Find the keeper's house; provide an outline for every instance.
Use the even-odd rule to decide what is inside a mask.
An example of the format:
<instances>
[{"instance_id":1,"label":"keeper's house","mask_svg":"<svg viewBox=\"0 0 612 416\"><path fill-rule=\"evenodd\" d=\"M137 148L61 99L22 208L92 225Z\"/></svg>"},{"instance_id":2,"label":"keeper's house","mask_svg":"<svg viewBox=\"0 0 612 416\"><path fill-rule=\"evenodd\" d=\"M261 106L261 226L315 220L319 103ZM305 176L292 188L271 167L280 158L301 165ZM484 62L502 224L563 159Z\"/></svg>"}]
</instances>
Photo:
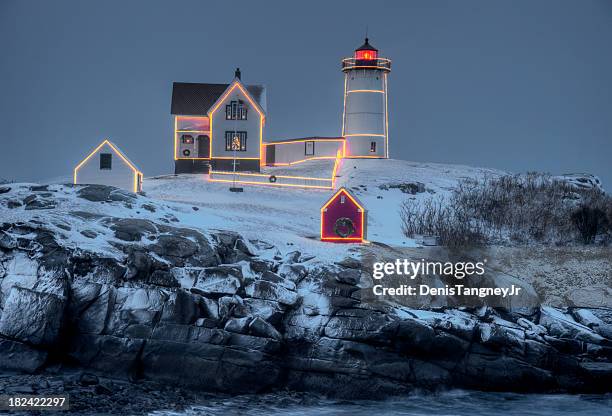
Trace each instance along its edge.
<instances>
[{"instance_id":1,"label":"keeper's house","mask_svg":"<svg viewBox=\"0 0 612 416\"><path fill-rule=\"evenodd\" d=\"M266 88L262 85L246 85L242 83L239 69L236 69L234 80L229 84L173 83L171 111L174 118L174 149L175 173L208 173L210 169L225 171L232 171L236 159L236 171L259 171L262 164L263 134L266 115Z\"/></svg>"},{"instance_id":2,"label":"keeper's house","mask_svg":"<svg viewBox=\"0 0 612 416\"><path fill-rule=\"evenodd\" d=\"M113 186L134 192L140 192L142 189L142 181L143 177L142 173L121 151L115 144L108 140L104 140L91 152L74 168L73 177L74 184L99 184Z\"/></svg>"}]
</instances>

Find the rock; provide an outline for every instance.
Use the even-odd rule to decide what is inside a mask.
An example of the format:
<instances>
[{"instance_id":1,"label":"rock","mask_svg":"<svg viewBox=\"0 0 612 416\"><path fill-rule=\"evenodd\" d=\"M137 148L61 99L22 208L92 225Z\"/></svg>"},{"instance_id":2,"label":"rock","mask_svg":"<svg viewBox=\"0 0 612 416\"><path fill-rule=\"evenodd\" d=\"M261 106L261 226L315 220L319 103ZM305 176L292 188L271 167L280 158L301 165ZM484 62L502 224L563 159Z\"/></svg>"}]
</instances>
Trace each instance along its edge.
<instances>
[{"instance_id":1,"label":"rock","mask_svg":"<svg viewBox=\"0 0 612 416\"><path fill-rule=\"evenodd\" d=\"M240 296L235 295L231 296L226 296L219 298L218 304L219 306L219 319L226 320L232 317L240 318L245 317L249 315L249 311L244 305L243 299Z\"/></svg>"},{"instance_id":2,"label":"rock","mask_svg":"<svg viewBox=\"0 0 612 416\"><path fill-rule=\"evenodd\" d=\"M198 318L195 323L196 327L212 328L216 328L217 326L217 321L209 318Z\"/></svg>"},{"instance_id":3,"label":"rock","mask_svg":"<svg viewBox=\"0 0 612 416\"><path fill-rule=\"evenodd\" d=\"M35 192L45 192L49 190L49 186L47 185L33 185L35 186L30 186L30 191Z\"/></svg>"},{"instance_id":4,"label":"rock","mask_svg":"<svg viewBox=\"0 0 612 416\"><path fill-rule=\"evenodd\" d=\"M6 186L1 186L0 189L0 194L4 194L10 192L11 190L11 188Z\"/></svg>"},{"instance_id":5,"label":"rock","mask_svg":"<svg viewBox=\"0 0 612 416\"><path fill-rule=\"evenodd\" d=\"M547 328L549 334L559 338L567 338L588 343L599 344L605 339L594 332L589 328L576 322L572 317L550 307L541 307L540 324Z\"/></svg>"},{"instance_id":6,"label":"rock","mask_svg":"<svg viewBox=\"0 0 612 416\"><path fill-rule=\"evenodd\" d=\"M141 207L146 210L153 213L156 212L156 209L154 205L150 204L142 204L142 206Z\"/></svg>"},{"instance_id":7,"label":"rock","mask_svg":"<svg viewBox=\"0 0 612 416\"><path fill-rule=\"evenodd\" d=\"M228 320L224 328L226 331L231 332L243 334L247 334L249 330L249 325L253 318L251 317L245 317L241 318L232 318Z\"/></svg>"},{"instance_id":8,"label":"rock","mask_svg":"<svg viewBox=\"0 0 612 416\"><path fill-rule=\"evenodd\" d=\"M114 231L116 238L125 241L140 241L145 234L153 234L157 232L156 226L148 220L129 218L123 219L115 219L109 220L110 224L110 228ZM153 250L156 254L160 254L157 251Z\"/></svg>"},{"instance_id":9,"label":"rock","mask_svg":"<svg viewBox=\"0 0 612 416\"><path fill-rule=\"evenodd\" d=\"M175 277L170 271L162 270L155 270L150 276L148 280L149 283L154 285L171 288L180 287L179 283Z\"/></svg>"},{"instance_id":10,"label":"rock","mask_svg":"<svg viewBox=\"0 0 612 416\"><path fill-rule=\"evenodd\" d=\"M16 371L28 373L33 373L39 370L44 365L47 358L47 352L43 350L33 348L20 342L0 338L0 369L7 371Z\"/></svg>"},{"instance_id":11,"label":"rock","mask_svg":"<svg viewBox=\"0 0 612 416\"><path fill-rule=\"evenodd\" d=\"M255 252L248 242L246 241L242 238L238 238L235 243L234 248L236 250L240 251L248 256L255 256Z\"/></svg>"},{"instance_id":12,"label":"rock","mask_svg":"<svg viewBox=\"0 0 612 416\"><path fill-rule=\"evenodd\" d=\"M51 200L42 199L38 198L35 198L29 202L25 202L25 210L40 210L53 209L57 206L54 204L56 203ZM28 199L27 197L26 200Z\"/></svg>"},{"instance_id":13,"label":"rock","mask_svg":"<svg viewBox=\"0 0 612 416\"><path fill-rule=\"evenodd\" d=\"M285 279L277 274L269 271L265 271L261 276L261 280L279 284L289 289L290 290L294 290L296 289L296 285L291 280Z\"/></svg>"},{"instance_id":14,"label":"rock","mask_svg":"<svg viewBox=\"0 0 612 416\"><path fill-rule=\"evenodd\" d=\"M165 322L181 324L191 324L196 320L199 314L199 297L183 290L177 290L176 292L172 293L164 305L161 317L161 322Z\"/></svg>"},{"instance_id":15,"label":"rock","mask_svg":"<svg viewBox=\"0 0 612 416\"><path fill-rule=\"evenodd\" d=\"M261 280L258 280L245 288L246 294L251 297L261 299L275 301L282 304L292 306L298 301L298 294L278 284Z\"/></svg>"},{"instance_id":16,"label":"rock","mask_svg":"<svg viewBox=\"0 0 612 416\"><path fill-rule=\"evenodd\" d=\"M20 207L23 205L20 201L14 200L8 200L7 203L7 207L10 209L12 209Z\"/></svg>"},{"instance_id":17,"label":"rock","mask_svg":"<svg viewBox=\"0 0 612 416\"><path fill-rule=\"evenodd\" d=\"M566 294L567 305L582 308L603 308L612 309L612 288L602 284L600 285L593 285L581 288L573 289Z\"/></svg>"},{"instance_id":18,"label":"rock","mask_svg":"<svg viewBox=\"0 0 612 416\"><path fill-rule=\"evenodd\" d=\"M301 264L282 264L278 270L278 274L284 278L289 280L296 284L300 282L306 275L307 277L308 272L305 266Z\"/></svg>"},{"instance_id":19,"label":"rock","mask_svg":"<svg viewBox=\"0 0 612 416\"><path fill-rule=\"evenodd\" d=\"M204 297L199 297L199 305L203 315L206 317L216 321L219 320L220 316L219 309L219 305L217 301Z\"/></svg>"},{"instance_id":20,"label":"rock","mask_svg":"<svg viewBox=\"0 0 612 416\"><path fill-rule=\"evenodd\" d=\"M256 317L250 322L249 327L250 333L256 336L271 338L280 341L282 340L282 336L271 324L267 322L263 319L259 317Z\"/></svg>"},{"instance_id":21,"label":"rock","mask_svg":"<svg viewBox=\"0 0 612 416\"><path fill-rule=\"evenodd\" d=\"M17 241L14 237L7 233L1 230L0 235L0 249L9 250L11 250L17 247Z\"/></svg>"},{"instance_id":22,"label":"rock","mask_svg":"<svg viewBox=\"0 0 612 416\"><path fill-rule=\"evenodd\" d=\"M241 286L242 272L240 268L232 266L217 266L215 267L208 267L202 270L194 286L191 290L192 292L204 295L222 296L223 295L235 295Z\"/></svg>"},{"instance_id":23,"label":"rock","mask_svg":"<svg viewBox=\"0 0 612 416\"><path fill-rule=\"evenodd\" d=\"M282 262L286 264L298 263L301 255L301 252L296 250L288 253L284 256Z\"/></svg>"},{"instance_id":24,"label":"rock","mask_svg":"<svg viewBox=\"0 0 612 416\"><path fill-rule=\"evenodd\" d=\"M356 269L360 269L363 267L362 263L358 260L352 257L347 257L342 260L338 262L335 263L345 268Z\"/></svg>"},{"instance_id":25,"label":"rock","mask_svg":"<svg viewBox=\"0 0 612 416\"><path fill-rule=\"evenodd\" d=\"M63 314L64 300L55 295L36 292L25 288L13 287L5 303L0 322L0 333L7 337L34 345L52 346L56 341L58 336Z\"/></svg>"},{"instance_id":26,"label":"rock","mask_svg":"<svg viewBox=\"0 0 612 416\"><path fill-rule=\"evenodd\" d=\"M246 315L249 315L261 318L275 325L280 323L284 314L284 310L278 302L267 300L252 298L243 299L243 303Z\"/></svg>"},{"instance_id":27,"label":"rock","mask_svg":"<svg viewBox=\"0 0 612 416\"><path fill-rule=\"evenodd\" d=\"M267 261L260 259L253 259L249 261L249 262L251 270L257 273L263 273L263 272L271 270L272 266L272 262Z\"/></svg>"},{"instance_id":28,"label":"rock","mask_svg":"<svg viewBox=\"0 0 612 416\"><path fill-rule=\"evenodd\" d=\"M338 282L345 283L351 285L356 285L359 283L361 276L361 272L356 269L344 269L336 273L335 278Z\"/></svg>"},{"instance_id":29,"label":"rock","mask_svg":"<svg viewBox=\"0 0 612 416\"><path fill-rule=\"evenodd\" d=\"M88 185L78 190L76 196L85 199L92 202L96 202L107 201L111 199L109 197L111 192L114 188L104 185Z\"/></svg>"},{"instance_id":30,"label":"rock","mask_svg":"<svg viewBox=\"0 0 612 416\"><path fill-rule=\"evenodd\" d=\"M81 385L86 386L96 385L100 382L99 381L98 377L94 374L90 373L82 373L80 377L79 381Z\"/></svg>"},{"instance_id":31,"label":"rock","mask_svg":"<svg viewBox=\"0 0 612 416\"><path fill-rule=\"evenodd\" d=\"M194 242L186 238L179 235L161 235L158 239L157 244L150 248L157 254L163 257L189 257L195 254L198 250L198 245Z\"/></svg>"},{"instance_id":32,"label":"rock","mask_svg":"<svg viewBox=\"0 0 612 416\"><path fill-rule=\"evenodd\" d=\"M91 239L96 238L98 234L95 231L91 230L83 230L79 232L84 236Z\"/></svg>"}]
</instances>

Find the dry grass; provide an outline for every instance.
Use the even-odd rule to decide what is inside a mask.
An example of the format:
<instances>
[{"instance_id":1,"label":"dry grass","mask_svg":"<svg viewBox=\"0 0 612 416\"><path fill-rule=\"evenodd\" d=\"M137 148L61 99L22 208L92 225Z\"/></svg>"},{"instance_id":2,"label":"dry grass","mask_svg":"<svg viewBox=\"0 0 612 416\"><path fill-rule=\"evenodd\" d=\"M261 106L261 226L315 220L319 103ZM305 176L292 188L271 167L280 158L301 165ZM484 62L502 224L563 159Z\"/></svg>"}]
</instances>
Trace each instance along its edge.
<instances>
[{"instance_id":1,"label":"dry grass","mask_svg":"<svg viewBox=\"0 0 612 416\"><path fill-rule=\"evenodd\" d=\"M518 243L534 242L556 244L571 244L579 241L587 244L595 242L606 244L611 241L612 207L612 198L598 189L577 189L570 184L542 174L530 173L519 175L510 175L480 180L463 180L448 198L443 200L432 198L418 206L411 201L403 202L400 212L404 235L411 236L418 234L438 236L441 244L448 246L461 246L511 242Z\"/></svg>"}]
</instances>

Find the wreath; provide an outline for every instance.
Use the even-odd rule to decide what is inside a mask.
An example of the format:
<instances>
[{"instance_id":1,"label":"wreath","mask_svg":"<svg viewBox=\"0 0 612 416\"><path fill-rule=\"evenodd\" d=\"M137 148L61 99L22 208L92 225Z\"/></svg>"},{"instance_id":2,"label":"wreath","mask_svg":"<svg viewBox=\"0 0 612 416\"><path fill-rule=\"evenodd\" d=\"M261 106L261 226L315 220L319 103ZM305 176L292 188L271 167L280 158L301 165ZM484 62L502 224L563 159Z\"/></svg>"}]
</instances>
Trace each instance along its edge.
<instances>
[{"instance_id":1,"label":"wreath","mask_svg":"<svg viewBox=\"0 0 612 416\"><path fill-rule=\"evenodd\" d=\"M269 178L269 182L274 183L277 181L277 177L275 175L271 175Z\"/></svg>"},{"instance_id":2,"label":"wreath","mask_svg":"<svg viewBox=\"0 0 612 416\"><path fill-rule=\"evenodd\" d=\"M341 217L336 220L334 226L334 233L340 237L346 238L352 235L356 231L355 226L353 222L350 218L345 217Z\"/></svg>"},{"instance_id":3,"label":"wreath","mask_svg":"<svg viewBox=\"0 0 612 416\"><path fill-rule=\"evenodd\" d=\"M191 152L190 151L189 149L184 149L183 151L183 155L187 157L188 156L189 156Z\"/></svg>"}]
</instances>

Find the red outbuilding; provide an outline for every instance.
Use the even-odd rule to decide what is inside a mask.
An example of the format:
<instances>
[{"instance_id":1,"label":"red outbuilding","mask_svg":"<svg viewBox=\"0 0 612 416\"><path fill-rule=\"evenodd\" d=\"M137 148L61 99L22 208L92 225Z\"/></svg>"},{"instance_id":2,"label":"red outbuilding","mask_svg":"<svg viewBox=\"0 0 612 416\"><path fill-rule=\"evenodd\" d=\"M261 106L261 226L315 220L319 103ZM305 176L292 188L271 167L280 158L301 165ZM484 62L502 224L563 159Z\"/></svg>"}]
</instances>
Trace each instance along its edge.
<instances>
[{"instance_id":1,"label":"red outbuilding","mask_svg":"<svg viewBox=\"0 0 612 416\"><path fill-rule=\"evenodd\" d=\"M362 204L344 188L340 188L321 208L321 240L333 242L361 243L367 238L367 212Z\"/></svg>"}]
</instances>

